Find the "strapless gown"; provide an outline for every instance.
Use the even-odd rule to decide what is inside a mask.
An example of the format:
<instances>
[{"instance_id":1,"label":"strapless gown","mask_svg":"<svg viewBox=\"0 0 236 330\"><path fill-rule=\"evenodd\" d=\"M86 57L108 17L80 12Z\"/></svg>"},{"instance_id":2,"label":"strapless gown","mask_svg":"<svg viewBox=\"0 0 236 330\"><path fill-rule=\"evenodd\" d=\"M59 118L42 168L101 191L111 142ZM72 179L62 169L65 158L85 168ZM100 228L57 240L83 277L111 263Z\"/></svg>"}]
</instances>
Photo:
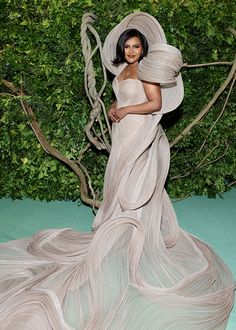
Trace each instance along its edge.
<instances>
[{"instance_id":1,"label":"strapless gown","mask_svg":"<svg viewBox=\"0 0 236 330\"><path fill-rule=\"evenodd\" d=\"M112 134L112 148L106 170L104 186L104 199L93 223L93 232L81 233L71 229L47 230L37 233L31 238L8 242L0 245L0 329L15 330L108 329L121 330L159 329L188 330L225 329L233 303L235 284L230 271L224 263L207 244L179 228L174 210L164 187L168 171L170 158L168 141L159 123L162 114L144 115L128 115L118 123L113 123ZM147 100L141 80L129 79L119 82L116 77L113 82L113 88L117 98L118 107L142 103Z\"/></svg>"}]
</instances>

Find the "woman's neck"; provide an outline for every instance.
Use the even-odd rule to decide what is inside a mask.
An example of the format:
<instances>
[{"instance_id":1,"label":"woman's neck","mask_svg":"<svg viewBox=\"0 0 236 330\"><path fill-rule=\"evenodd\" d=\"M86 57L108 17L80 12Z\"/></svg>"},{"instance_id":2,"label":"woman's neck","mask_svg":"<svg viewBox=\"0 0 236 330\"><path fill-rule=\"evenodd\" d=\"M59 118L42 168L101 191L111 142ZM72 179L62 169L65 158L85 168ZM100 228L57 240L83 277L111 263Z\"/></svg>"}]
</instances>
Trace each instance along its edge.
<instances>
[{"instance_id":1,"label":"woman's neck","mask_svg":"<svg viewBox=\"0 0 236 330\"><path fill-rule=\"evenodd\" d=\"M129 64L128 62L127 68L134 69L138 67L138 62L136 62Z\"/></svg>"}]
</instances>

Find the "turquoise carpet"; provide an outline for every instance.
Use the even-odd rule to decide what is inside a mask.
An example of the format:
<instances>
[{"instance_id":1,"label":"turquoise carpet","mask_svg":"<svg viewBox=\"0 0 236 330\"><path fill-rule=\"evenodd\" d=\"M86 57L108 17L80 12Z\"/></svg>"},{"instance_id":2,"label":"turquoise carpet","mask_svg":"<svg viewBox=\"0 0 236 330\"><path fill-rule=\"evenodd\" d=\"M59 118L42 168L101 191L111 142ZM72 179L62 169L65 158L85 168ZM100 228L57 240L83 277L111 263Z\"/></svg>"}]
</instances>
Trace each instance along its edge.
<instances>
[{"instance_id":1,"label":"turquoise carpet","mask_svg":"<svg viewBox=\"0 0 236 330\"><path fill-rule=\"evenodd\" d=\"M236 279L236 189L232 189L231 191L224 194L222 198L210 199L203 197L196 196L174 203L174 207L176 211L179 221L181 227L199 237L213 247L216 251L230 267ZM80 206L75 202L43 202L26 199L13 201L9 199L2 199L0 202L0 241L3 242L14 239L31 236L35 232L42 229L51 228L58 228L69 227L84 231L90 230L94 215L89 207L84 206ZM236 307L231 314L227 330L236 330Z\"/></svg>"}]
</instances>

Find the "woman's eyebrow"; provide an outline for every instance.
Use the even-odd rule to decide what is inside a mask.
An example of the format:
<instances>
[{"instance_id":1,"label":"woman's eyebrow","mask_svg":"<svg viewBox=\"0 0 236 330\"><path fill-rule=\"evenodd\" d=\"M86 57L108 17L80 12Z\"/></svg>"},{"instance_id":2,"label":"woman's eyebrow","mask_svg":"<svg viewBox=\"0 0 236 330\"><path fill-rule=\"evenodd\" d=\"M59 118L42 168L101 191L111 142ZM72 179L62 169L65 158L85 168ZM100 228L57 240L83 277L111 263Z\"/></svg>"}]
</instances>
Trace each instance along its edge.
<instances>
[{"instance_id":1,"label":"woman's eyebrow","mask_svg":"<svg viewBox=\"0 0 236 330\"><path fill-rule=\"evenodd\" d=\"M140 44L138 43L136 44L132 45L134 46L140 46ZM130 46L130 45L125 43L124 46Z\"/></svg>"}]
</instances>

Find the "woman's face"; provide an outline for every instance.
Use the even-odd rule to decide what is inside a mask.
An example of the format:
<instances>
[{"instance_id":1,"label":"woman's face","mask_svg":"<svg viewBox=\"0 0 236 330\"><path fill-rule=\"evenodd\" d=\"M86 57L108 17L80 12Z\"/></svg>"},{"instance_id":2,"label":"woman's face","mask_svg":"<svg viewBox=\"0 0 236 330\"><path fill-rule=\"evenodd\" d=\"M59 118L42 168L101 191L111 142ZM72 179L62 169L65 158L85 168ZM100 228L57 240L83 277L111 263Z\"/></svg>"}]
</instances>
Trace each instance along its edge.
<instances>
[{"instance_id":1,"label":"woman's face","mask_svg":"<svg viewBox=\"0 0 236 330\"><path fill-rule=\"evenodd\" d=\"M142 46L140 39L137 37L132 37L126 41L124 45L125 59L128 64L133 64L137 62L140 58L142 54L143 49Z\"/></svg>"}]
</instances>

